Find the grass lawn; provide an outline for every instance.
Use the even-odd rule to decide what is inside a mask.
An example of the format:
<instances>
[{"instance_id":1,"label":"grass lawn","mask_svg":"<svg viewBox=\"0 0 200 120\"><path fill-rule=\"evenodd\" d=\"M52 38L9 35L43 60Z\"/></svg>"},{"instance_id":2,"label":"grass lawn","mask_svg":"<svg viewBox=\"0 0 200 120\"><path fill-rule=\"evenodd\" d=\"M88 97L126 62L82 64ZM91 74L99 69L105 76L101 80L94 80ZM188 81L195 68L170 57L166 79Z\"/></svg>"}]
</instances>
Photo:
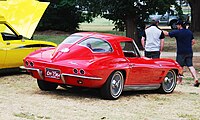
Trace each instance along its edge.
<instances>
[{"instance_id":1,"label":"grass lawn","mask_svg":"<svg viewBox=\"0 0 200 120\"><path fill-rule=\"evenodd\" d=\"M47 35L35 34L33 38L35 39L33 40L40 40L49 41L53 42L57 44L59 44L69 35L62 35L56 36L52 34L53 35Z\"/></svg>"}]
</instances>

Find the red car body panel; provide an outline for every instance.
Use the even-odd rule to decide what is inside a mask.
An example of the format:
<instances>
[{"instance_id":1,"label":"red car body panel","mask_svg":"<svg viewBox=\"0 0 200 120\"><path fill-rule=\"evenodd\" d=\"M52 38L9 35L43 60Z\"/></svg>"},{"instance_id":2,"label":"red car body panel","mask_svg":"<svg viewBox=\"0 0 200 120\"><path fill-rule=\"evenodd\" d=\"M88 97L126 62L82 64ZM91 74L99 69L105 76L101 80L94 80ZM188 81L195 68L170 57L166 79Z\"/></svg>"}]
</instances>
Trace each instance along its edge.
<instances>
[{"instance_id":1,"label":"red car body panel","mask_svg":"<svg viewBox=\"0 0 200 120\"><path fill-rule=\"evenodd\" d=\"M175 70L178 75L182 70L178 63L171 59L165 59L167 58L159 59L152 59L141 56L137 48L135 52L136 56L132 57L127 57L124 52L120 44L124 42L134 43L134 41L130 38L108 34L104 34L89 32L82 33L78 33L72 34L76 37L80 37L70 44L62 42L57 48L51 48L41 49L31 54L24 59L24 67L30 72L33 77L38 79L56 83L60 84L64 84L74 86L79 86L93 88L101 88L105 83L111 73L117 70L122 71L125 79L124 87L129 86L154 85L160 84L163 80L169 70ZM100 39L106 43L105 50L109 46L108 52L98 52L102 50L96 47L97 52L93 51L88 47L81 45L85 40L90 38L98 41Z\"/></svg>"}]
</instances>

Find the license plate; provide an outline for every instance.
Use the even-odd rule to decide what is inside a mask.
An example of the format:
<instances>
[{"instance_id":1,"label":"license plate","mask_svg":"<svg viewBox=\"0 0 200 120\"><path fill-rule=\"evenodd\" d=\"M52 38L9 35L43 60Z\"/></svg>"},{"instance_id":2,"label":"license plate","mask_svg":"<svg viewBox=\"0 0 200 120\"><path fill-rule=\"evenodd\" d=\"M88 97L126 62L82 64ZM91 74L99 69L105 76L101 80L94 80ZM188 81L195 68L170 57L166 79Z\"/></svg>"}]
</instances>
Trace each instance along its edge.
<instances>
[{"instance_id":1,"label":"license plate","mask_svg":"<svg viewBox=\"0 0 200 120\"><path fill-rule=\"evenodd\" d=\"M52 68L46 68L46 77L50 78L59 79L60 79L60 70L50 69Z\"/></svg>"}]
</instances>

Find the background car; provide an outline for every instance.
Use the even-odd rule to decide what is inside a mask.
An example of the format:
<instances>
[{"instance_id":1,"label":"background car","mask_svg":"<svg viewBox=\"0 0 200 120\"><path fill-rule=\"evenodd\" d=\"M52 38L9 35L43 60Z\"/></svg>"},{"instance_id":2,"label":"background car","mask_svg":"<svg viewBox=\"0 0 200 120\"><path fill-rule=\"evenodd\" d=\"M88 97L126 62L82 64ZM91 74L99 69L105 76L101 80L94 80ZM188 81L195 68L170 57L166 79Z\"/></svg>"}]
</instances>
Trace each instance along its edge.
<instances>
[{"instance_id":1,"label":"background car","mask_svg":"<svg viewBox=\"0 0 200 120\"><path fill-rule=\"evenodd\" d=\"M71 86L91 88L100 88L102 98L107 99L115 99L119 98L123 90L157 90L163 93L171 93L175 89L177 76L182 70L178 63L171 59L152 59L141 56L135 43L131 38L121 36L117 36L109 34L96 33L90 32L84 32L82 33L77 33L73 34L65 39L57 48L48 48L39 50L30 54L24 60L24 64L21 68L28 70L35 79L36 77L38 85L41 90L55 90L59 85L64 86Z\"/></svg>"},{"instance_id":2,"label":"background car","mask_svg":"<svg viewBox=\"0 0 200 120\"><path fill-rule=\"evenodd\" d=\"M151 22L151 20L159 20L159 24L162 25L166 25L171 27L171 29L176 29L176 25L177 21L181 19L189 24L190 20L190 15L186 14L183 14L179 16L177 11L173 9L168 10L165 14L161 14L155 13L157 14L149 15L148 23L149 22Z\"/></svg>"},{"instance_id":3,"label":"background car","mask_svg":"<svg viewBox=\"0 0 200 120\"><path fill-rule=\"evenodd\" d=\"M0 1L0 56L1 54L0 61L0 69L7 68L14 68L23 65L23 58L25 57L32 52L43 47L53 47L58 46L54 43L45 41L37 40L31 40L31 38L36 27L40 19L49 3L30 0L30 1L17 1L13 2L15 1Z\"/></svg>"}]
</instances>

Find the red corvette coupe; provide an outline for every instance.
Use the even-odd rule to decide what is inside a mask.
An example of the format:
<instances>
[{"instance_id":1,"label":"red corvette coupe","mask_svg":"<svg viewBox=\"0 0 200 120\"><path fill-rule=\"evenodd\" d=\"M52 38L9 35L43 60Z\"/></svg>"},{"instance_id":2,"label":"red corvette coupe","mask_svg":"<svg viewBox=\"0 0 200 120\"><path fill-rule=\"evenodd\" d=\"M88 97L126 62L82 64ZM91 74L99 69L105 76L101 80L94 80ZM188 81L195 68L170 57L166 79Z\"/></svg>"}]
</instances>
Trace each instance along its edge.
<instances>
[{"instance_id":1,"label":"red corvette coupe","mask_svg":"<svg viewBox=\"0 0 200 120\"><path fill-rule=\"evenodd\" d=\"M54 90L60 85L84 87L93 88L100 88L102 98L107 99L116 99L120 97L122 91L131 90L157 90L162 93L171 93L175 88L176 84L177 76L182 70L178 63L171 59L152 59L141 56L137 47L134 41L130 38L108 34L96 33L90 32L74 33L68 37L56 48L43 48L37 51L32 53L24 59L24 66L20 68L28 70L35 79L36 77L38 85L41 90Z\"/></svg>"}]
</instances>

